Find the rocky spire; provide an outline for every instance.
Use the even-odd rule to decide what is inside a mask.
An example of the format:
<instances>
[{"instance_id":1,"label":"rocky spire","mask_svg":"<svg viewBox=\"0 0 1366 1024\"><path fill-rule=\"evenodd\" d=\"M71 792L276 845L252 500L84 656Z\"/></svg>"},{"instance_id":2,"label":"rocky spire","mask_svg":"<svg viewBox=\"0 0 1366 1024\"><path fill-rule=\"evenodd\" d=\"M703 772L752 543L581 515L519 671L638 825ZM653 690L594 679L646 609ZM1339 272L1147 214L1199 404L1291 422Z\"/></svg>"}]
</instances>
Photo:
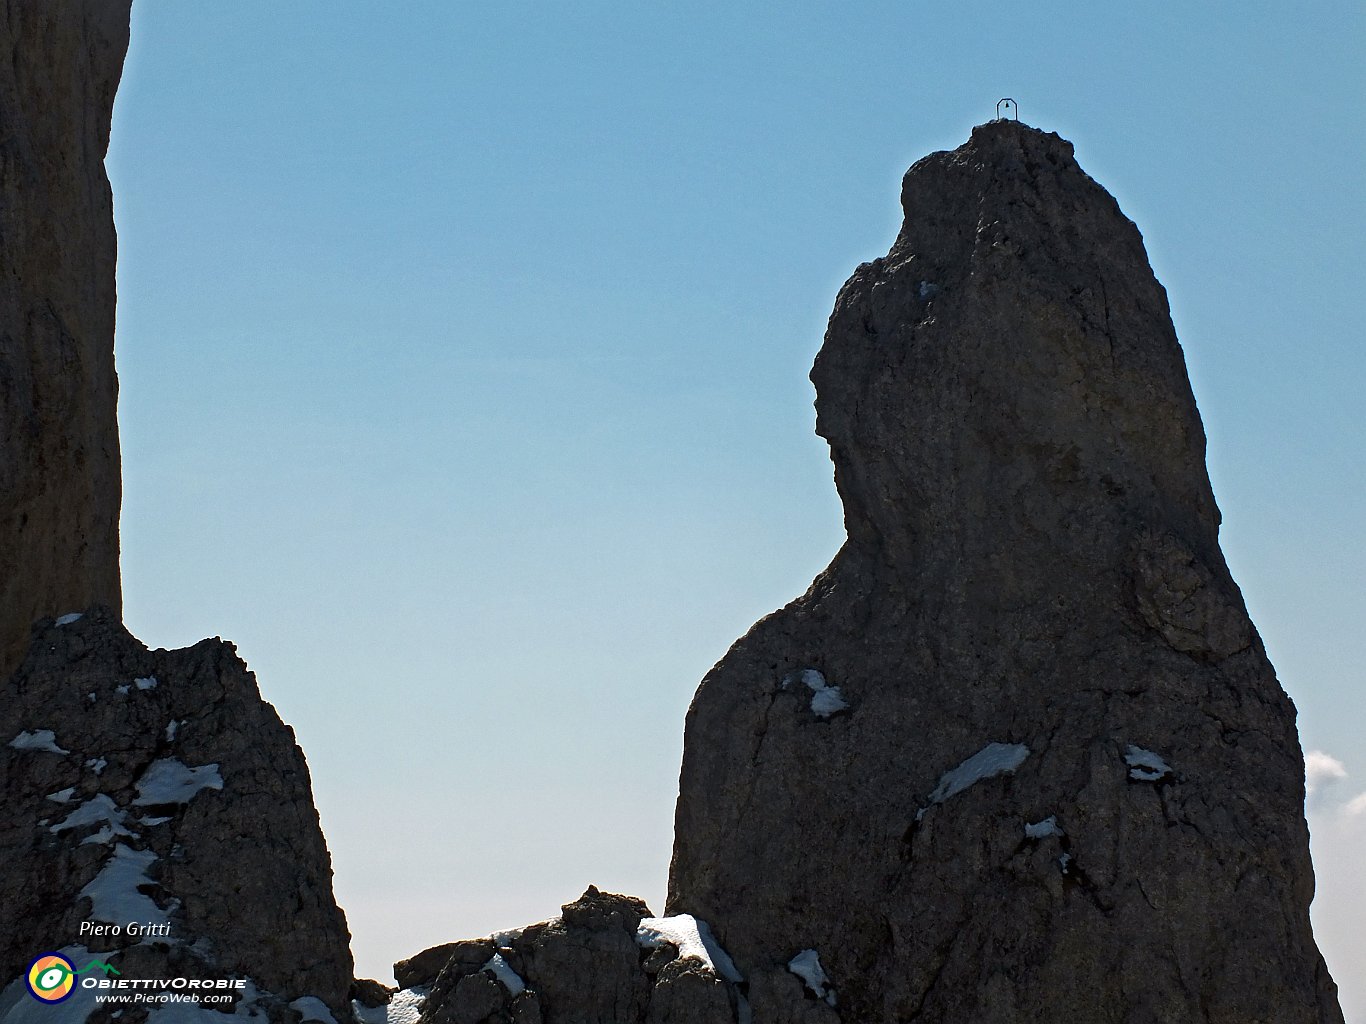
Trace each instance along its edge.
<instances>
[{"instance_id":1,"label":"rocky spire","mask_svg":"<svg viewBox=\"0 0 1366 1024\"><path fill-rule=\"evenodd\" d=\"M703 680L688 714L668 912L703 917L749 980L755 1021L774 1019L754 992L802 987L789 964L806 953L817 957L842 1020L859 1021L1342 1021L1334 986L1311 935L1308 910L1314 887L1303 809L1304 779L1293 705L1280 686L1218 547L1219 517L1204 465L1205 439L1162 287L1150 271L1140 235L1109 194L1078 167L1069 142L1015 121L978 126L965 146L919 160L903 181L904 227L887 256L859 267L840 293L814 370L819 432L829 442L849 540L804 596L756 624Z\"/></svg>"},{"instance_id":2,"label":"rocky spire","mask_svg":"<svg viewBox=\"0 0 1366 1024\"><path fill-rule=\"evenodd\" d=\"M119 608L118 519L121 492L114 365L115 239L109 183L104 168L114 96L128 43L130 0L4 0L0 5L0 210L0 681L16 666L34 620L99 604Z\"/></svg>"},{"instance_id":3,"label":"rocky spire","mask_svg":"<svg viewBox=\"0 0 1366 1024\"><path fill-rule=\"evenodd\" d=\"M237 1017L286 1023L289 1007L318 1024L348 1021L352 963L346 919L333 898L331 862L313 801L309 769L292 731L260 694L255 679L229 644L215 637L180 651L148 650L102 609L42 625L0 705L0 972L0 1021L14 1022L41 1008L25 990L25 971L40 952L59 952L81 969L92 959L111 962L126 979L242 979L245 987L232 990ZM62 1009L68 1024L109 1019L94 990L82 987ZM169 1007L184 1021L211 1021L227 1006L210 1006L198 1017L192 1004Z\"/></svg>"}]
</instances>

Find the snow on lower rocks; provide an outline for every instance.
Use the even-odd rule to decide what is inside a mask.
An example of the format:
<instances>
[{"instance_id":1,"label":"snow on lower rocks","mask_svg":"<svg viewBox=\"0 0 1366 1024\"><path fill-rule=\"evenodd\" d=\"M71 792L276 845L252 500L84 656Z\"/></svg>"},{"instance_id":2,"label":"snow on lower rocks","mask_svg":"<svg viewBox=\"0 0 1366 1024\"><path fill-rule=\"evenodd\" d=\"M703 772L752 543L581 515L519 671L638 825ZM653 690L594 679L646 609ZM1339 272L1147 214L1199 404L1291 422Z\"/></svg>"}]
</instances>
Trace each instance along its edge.
<instances>
[{"instance_id":1,"label":"snow on lower rocks","mask_svg":"<svg viewBox=\"0 0 1366 1024\"><path fill-rule=\"evenodd\" d=\"M289 1000L321 999L339 1023L350 1018L348 991L353 975L344 919L333 898L329 858L313 805L308 767L292 736L230 644L210 639L183 651L152 651L129 635L112 612L97 610L62 628L41 627L0 708L0 770L9 773L0 801L0 819L10 823L4 869L0 871L0 964L32 960L34 934L102 947L129 976L155 977L167 972L252 978L270 1015L287 1021ZM98 941L77 931L80 923L101 927ZM166 1006L162 1023L186 1008ZM140 925L136 939L126 927L134 919Z\"/></svg>"},{"instance_id":2,"label":"snow on lower rocks","mask_svg":"<svg viewBox=\"0 0 1366 1024\"><path fill-rule=\"evenodd\" d=\"M228 1020L257 1022L264 1024L270 1019L266 1002L269 995L261 990L249 979L229 1015L216 1007L202 1005L190 1000L164 1002L149 1013L146 1024L222 1024Z\"/></svg>"},{"instance_id":3,"label":"snow on lower rocks","mask_svg":"<svg viewBox=\"0 0 1366 1024\"><path fill-rule=\"evenodd\" d=\"M79 893L91 901L90 920L119 924L130 922L159 926L169 924L168 912L156 904L153 899L141 891L141 887L150 887L156 884L146 871L159 859L152 850L135 850L119 842L99 873Z\"/></svg>"},{"instance_id":4,"label":"snow on lower rocks","mask_svg":"<svg viewBox=\"0 0 1366 1024\"><path fill-rule=\"evenodd\" d=\"M281 1001L258 987L252 979L244 979L244 987L235 991L237 998L233 1006L201 1004L185 990L154 991L141 986L136 990L146 998L127 1007L148 1009L147 1024L225 1024L229 1022L266 1024L270 1018L269 1007ZM77 984L68 997L57 1003L41 1003L28 993L25 974L19 974L0 990L0 1021L4 1024L84 1024L99 1010L109 1008L100 1002L109 996L109 990ZM287 1006L300 1015L301 1024L339 1024L322 1000L309 996L294 1000ZM118 950L93 952L84 945L69 945L55 951L80 971L93 962L106 962L120 958ZM365 1024L416 1024L417 1016L415 1012L407 1016L392 1016L375 1021L363 1017ZM127 981L143 981L144 977L134 977L129 973ZM116 1019L122 1011L115 1010L113 1015Z\"/></svg>"},{"instance_id":5,"label":"snow on lower rocks","mask_svg":"<svg viewBox=\"0 0 1366 1024\"><path fill-rule=\"evenodd\" d=\"M325 1003L313 996L307 996L293 1000L287 1005L301 1015L301 1024L307 1024L307 1022L317 1022L317 1024L337 1024L337 1021Z\"/></svg>"},{"instance_id":6,"label":"snow on lower rocks","mask_svg":"<svg viewBox=\"0 0 1366 1024\"><path fill-rule=\"evenodd\" d=\"M374 1007L367 1006L358 1000L352 1000L352 1010L357 1020L363 1024L417 1024L430 991L428 985L399 990L392 995L387 1004Z\"/></svg>"},{"instance_id":7,"label":"snow on lower rocks","mask_svg":"<svg viewBox=\"0 0 1366 1024\"><path fill-rule=\"evenodd\" d=\"M228 1021L266 1023L272 1019L271 1006L280 1004L280 1000L271 993L261 990L254 981L248 979L230 1013L225 1013L221 1007L200 1004L188 999L163 1002L147 1016L147 1024L224 1024ZM323 1001L314 996L303 996L288 1003L288 1009L299 1015L301 1024L338 1024L335 1017Z\"/></svg>"},{"instance_id":8,"label":"snow on lower rocks","mask_svg":"<svg viewBox=\"0 0 1366 1024\"><path fill-rule=\"evenodd\" d=\"M644 948L657 948L667 942L677 948L680 961L691 958L701 961L712 973L736 986L742 985L744 979L732 960L716 939L707 923L687 914L660 918L643 918L637 927L637 943ZM750 1007L742 990L736 987L733 993L736 1001L737 1024L751 1024L752 1018Z\"/></svg>"},{"instance_id":9,"label":"snow on lower rocks","mask_svg":"<svg viewBox=\"0 0 1366 1024\"><path fill-rule=\"evenodd\" d=\"M580 898L563 906L561 917L484 938L448 942L419 952L395 965L395 978L407 989L429 986L421 1017L432 1024L450 1024L465 1020L667 1020L680 1024L753 1024L743 975L706 924L687 914L654 918L645 902L634 897L602 892L591 886ZM394 1024L396 995L387 1010L356 1008L365 1024Z\"/></svg>"},{"instance_id":10,"label":"snow on lower rocks","mask_svg":"<svg viewBox=\"0 0 1366 1024\"><path fill-rule=\"evenodd\" d=\"M714 973L732 983L739 983L744 980L729 956L716 940L707 924L686 913L670 917L642 919L637 928L637 942L643 948L657 948L666 943L677 947L680 959L696 958Z\"/></svg>"},{"instance_id":11,"label":"snow on lower rocks","mask_svg":"<svg viewBox=\"0 0 1366 1024\"><path fill-rule=\"evenodd\" d=\"M25 972L9 981L0 992L0 1021L4 1024L83 1024L97 1007L98 990L76 986L69 997L57 1003L43 1003L34 998L28 991ZM69 945L54 951L79 968L94 958L84 945ZM106 954L97 954L102 959Z\"/></svg>"}]
</instances>

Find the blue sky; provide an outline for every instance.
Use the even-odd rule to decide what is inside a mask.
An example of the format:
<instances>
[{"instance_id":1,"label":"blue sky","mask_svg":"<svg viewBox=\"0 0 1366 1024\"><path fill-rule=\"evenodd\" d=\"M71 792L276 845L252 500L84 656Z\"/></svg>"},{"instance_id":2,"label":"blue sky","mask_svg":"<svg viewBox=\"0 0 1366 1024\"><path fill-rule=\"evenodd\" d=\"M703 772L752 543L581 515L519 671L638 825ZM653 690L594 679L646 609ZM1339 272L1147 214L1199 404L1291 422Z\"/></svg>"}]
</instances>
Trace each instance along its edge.
<instances>
[{"instance_id":1,"label":"blue sky","mask_svg":"<svg viewBox=\"0 0 1366 1024\"><path fill-rule=\"evenodd\" d=\"M1038 5L889 3L702 4L373 2L185 4L138 0L109 161L120 237L118 354L125 481L124 571L128 625L151 646L183 646L210 634L233 639L307 752L362 975L388 977L386 964L428 945L549 916L591 882L662 904L684 710L700 676L753 621L803 591L843 537L825 446L814 435L808 372L838 286L859 262L884 253L899 227L899 177L922 154L956 146L1010 94L1026 121L1073 140L1081 163L1138 223L1171 301L1205 423L1226 553L1300 716L1304 745L1334 758L1310 808L1320 880L1318 932L1340 983L1366 974L1352 867L1366 832L1365 786L1366 652L1366 416L1363 412L1363 13L1358 4ZM1360 983L1346 1003L1366 1014Z\"/></svg>"}]
</instances>

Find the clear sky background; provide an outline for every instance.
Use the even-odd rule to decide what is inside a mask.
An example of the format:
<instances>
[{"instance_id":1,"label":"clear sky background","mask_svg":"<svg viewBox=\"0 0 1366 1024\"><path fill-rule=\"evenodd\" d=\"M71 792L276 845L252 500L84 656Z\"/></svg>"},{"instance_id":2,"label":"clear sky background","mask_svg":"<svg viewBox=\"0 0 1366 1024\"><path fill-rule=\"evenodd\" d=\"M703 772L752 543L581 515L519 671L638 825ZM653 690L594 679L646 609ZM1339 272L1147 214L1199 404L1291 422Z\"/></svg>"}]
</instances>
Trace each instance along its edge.
<instances>
[{"instance_id":1,"label":"clear sky background","mask_svg":"<svg viewBox=\"0 0 1366 1024\"><path fill-rule=\"evenodd\" d=\"M233 639L306 751L361 974L390 980L387 964L430 945L552 916L589 883L663 903L684 711L700 676L753 621L801 593L842 541L840 512L806 377L838 287L858 263L885 253L899 228L899 177L922 154L956 146L1009 94L1027 121L1073 140L1080 161L1139 225L1171 302L1207 430L1226 553L1300 717L1304 748L1320 751L1310 812L1319 884L1315 926L1350 1012L1366 1020L1366 900L1356 892L1366 830L1366 543L1366 435L1362 257L1366 15L1359 3L944 3L304 2L138 0L109 161L120 238L118 356L125 487L123 533L127 623L149 645L177 647L214 634Z\"/></svg>"}]
</instances>

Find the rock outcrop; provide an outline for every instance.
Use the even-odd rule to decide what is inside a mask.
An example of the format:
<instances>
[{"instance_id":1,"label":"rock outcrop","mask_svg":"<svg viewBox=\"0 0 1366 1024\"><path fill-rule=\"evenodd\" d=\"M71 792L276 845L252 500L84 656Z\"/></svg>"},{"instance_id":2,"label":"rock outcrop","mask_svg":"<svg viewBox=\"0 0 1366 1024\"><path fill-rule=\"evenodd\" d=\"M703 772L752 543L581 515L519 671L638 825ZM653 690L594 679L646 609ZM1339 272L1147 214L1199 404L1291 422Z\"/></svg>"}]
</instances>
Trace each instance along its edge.
<instances>
[{"instance_id":1,"label":"rock outcrop","mask_svg":"<svg viewBox=\"0 0 1366 1024\"><path fill-rule=\"evenodd\" d=\"M79 969L92 959L110 963L127 979L240 978L250 983L238 1003L239 1016L265 1011L274 1020L289 1020L288 1004L306 1019L324 1019L324 1005L344 1020L353 971L345 918L333 899L331 863L313 804L308 768L292 732L260 697L255 680L228 643L213 638L179 651L149 650L128 634L110 612L98 609L38 624L31 650L9 683L0 718L0 1021L11 1010L43 1010L24 990L23 975L39 953L62 952ZM67 1010L66 1020L82 1020L94 1003ZM81 989L73 999L93 1000L94 993ZM167 1010L185 1020L185 1006Z\"/></svg>"},{"instance_id":2,"label":"rock outcrop","mask_svg":"<svg viewBox=\"0 0 1366 1024\"><path fill-rule=\"evenodd\" d=\"M104 167L114 97L128 43L130 0L4 0L0 13L0 215L0 680L9 674L26 648L30 625L39 618L97 602L117 610L121 601L118 559L118 519L121 489L116 418L117 384L114 367L115 242L110 190Z\"/></svg>"},{"instance_id":3,"label":"rock outcrop","mask_svg":"<svg viewBox=\"0 0 1366 1024\"><path fill-rule=\"evenodd\" d=\"M424 951L395 965L395 976L404 989L393 996L386 1016L356 1004L361 1020L379 1024L419 1011L422 1024L724 1024L771 1019L756 1015L749 1001L757 986L741 975L705 923L686 915L654 919L645 903L637 898L603 893L591 886L578 900L564 906L556 919L482 939L450 943ZM802 963L761 983L767 1005L782 1008L780 1019L798 1024L835 1024L838 1020L824 998L809 1001L803 991L817 976Z\"/></svg>"},{"instance_id":4,"label":"rock outcrop","mask_svg":"<svg viewBox=\"0 0 1366 1024\"><path fill-rule=\"evenodd\" d=\"M1218 512L1204 466L1205 439L1163 291L1150 270L1140 235L1109 194L1078 167L1070 143L1013 121L980 125L962 148L921 159L903 181L904 226L888 256L859 267L840 293L814 371L819 433L829 441L849 539L803 597L756 624L703 680L688 715L667 913L703 917L746 976L767 977L805 950L816 954L843 1021L1298 1023L1342 1021L1334 986L1314 942L1307 912L1314 888L1303 809L1304 779L1293 706L1279 684L1218 547ZM756 1023L793 1019L763 1007L750 991Z\"/></svg>"}]
</instances>

